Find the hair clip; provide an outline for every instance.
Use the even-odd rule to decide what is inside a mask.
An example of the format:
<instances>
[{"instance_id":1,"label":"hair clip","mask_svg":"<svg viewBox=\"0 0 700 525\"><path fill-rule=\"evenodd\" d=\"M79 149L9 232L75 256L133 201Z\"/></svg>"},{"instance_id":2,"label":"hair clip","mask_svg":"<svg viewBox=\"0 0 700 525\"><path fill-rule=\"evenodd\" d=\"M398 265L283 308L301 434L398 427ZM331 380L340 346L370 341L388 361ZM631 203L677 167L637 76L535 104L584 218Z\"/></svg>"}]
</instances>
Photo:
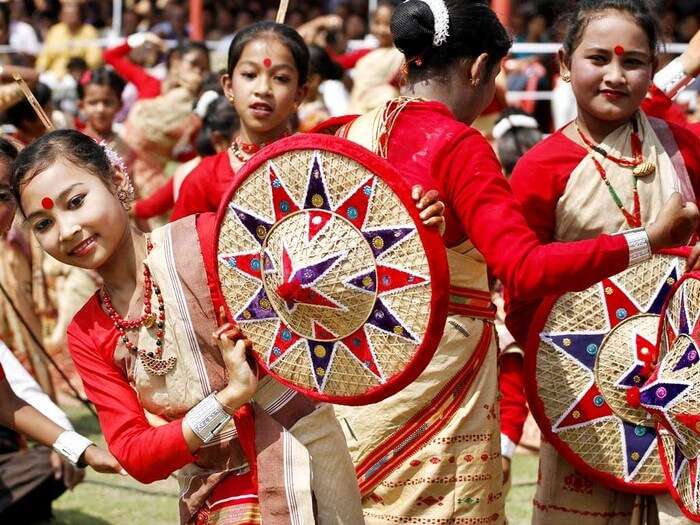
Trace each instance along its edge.
<instances>
[{"instance_id":1,"label":"hair clip","mask_svg":"<svg viewBox=\"0 0 700 525\"><path fill-rule=\"evenodd\" d=\"M428 5L433 15L434 21L434 26L433 47L439 47L444 44L449 36L449 12L444 0L420 0Z\"/></svg>"},{"instance_id":2,"label":"hair clip","mask_svg":"<svg viewBox=\"0 0 700 525\"><path fill-rule=\"evenodd\" d=\"M113 167L118 170L126 174L127 170L125 163L121 157L106 141L103 140L98 143L103 149L108 160Z\"/></svg>"}]
</instances>

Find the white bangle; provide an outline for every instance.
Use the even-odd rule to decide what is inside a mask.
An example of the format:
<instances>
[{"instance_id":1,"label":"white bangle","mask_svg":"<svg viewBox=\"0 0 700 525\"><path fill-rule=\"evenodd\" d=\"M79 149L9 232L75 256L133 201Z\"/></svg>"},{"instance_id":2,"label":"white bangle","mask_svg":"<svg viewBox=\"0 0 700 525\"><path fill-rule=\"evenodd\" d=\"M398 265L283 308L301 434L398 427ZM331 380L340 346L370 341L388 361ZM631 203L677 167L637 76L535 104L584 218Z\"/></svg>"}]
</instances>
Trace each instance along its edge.
<instances>
[{"instance_id":1,"label":"white bangle","mask_svg":"<svg viewBox=\"0 0 700 525\"><path fill-rule=\"evenodd\" d=\"M135 33L128 36L126 40L128 45L132 49L140 47L145 44L146 38L145 34L141 33Z\"/></svg>"},{"instance_id":2,"label":"white bangle","mask_svg":"<svg viewBox=\"0 0 700 525\"><path fill-rule=\"evenodd\" d=\"M654 75L653 83L668 97L672 99L682 90L690 84L694 78L685 72L681 58L679 56Z\"/></svg>"},{"instance_id":3,"label":"white bangle","mask_svg":"<svg viewBox=\"0 0 700 525\"><path fill-rule=\"evenodd\" d=\"M232 418L224 409L220 402L216 398L214 392L201 401L186 413L185 420L192 430L205 444L210 442Z\"/></svg>"},{"instance_id":4,"label":"white bangle","mask_svg":"<svg viewBox=\"0 0 700 525\"><path fill-rule=\"evenodd\" d=\"M646 230L642 227L622 232L629 247L629 266L635 265L650 259L652 254L650 242Z\"/></svg>"},{"instance_id":5,"label":"white bangle","mask_svg":"<svg viewBox=\"0 0 700 525\"><path fill-rule=\"evenodd\" d=\"M81 468L86 465L80 460L86 449L90 446L94 444L92 441L72 430L66 430L59 435L53 445L53 449L64 457L72 464Z\"/></svg>"}]
</instances>

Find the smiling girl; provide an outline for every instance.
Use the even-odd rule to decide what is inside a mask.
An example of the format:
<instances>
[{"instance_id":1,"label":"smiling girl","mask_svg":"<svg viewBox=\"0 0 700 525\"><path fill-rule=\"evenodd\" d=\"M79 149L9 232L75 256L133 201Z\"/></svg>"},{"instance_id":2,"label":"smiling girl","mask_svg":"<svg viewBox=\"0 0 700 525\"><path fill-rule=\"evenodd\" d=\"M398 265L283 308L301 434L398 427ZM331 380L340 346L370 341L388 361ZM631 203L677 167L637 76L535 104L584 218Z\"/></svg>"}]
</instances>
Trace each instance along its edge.
<instances>
[{"instance_id":1,"label":"smiling girl","mask_svg":"<svg viewBox=\"0 0 700 525\"><path fill-rule=\"evenodd\" d=\"M571 15L568 30L560 57L563 78L571 83L576 99L578 114L576 119L530 150L517 164L511 180L514 192L521 202L529 223L542 242L572 241L592 238L602 233L613 234L648 226L673 192L680 192L686 201L695 201L700 187L700 141L685 129L646 116L639 108L650 86L657 63L657 21L644 2L629 0L585 0L578 3ZM642 520L640 509L648 509L652 520L657 517L653 499L613 491L583 477L548 444L543 443L540 453L540 478L535 498L534 523L568 523L574 515L578 522L587 524L632 523ZM523 343L536 305L521 300L510 302L507 321L512 333ZM660 515L661 523L671 523L668 513L681 515L671 502ZM572 480L587 487L585 495L571 488ZM660 506L671 500L656 498Z\"/></svg>"},{"instance_id":2,"label":"smiling girl","mask_svg":"<svg viewBox=\"0 0 700 525\"><path fill-rule=\"evenodd\" d=\"M258 380L246 360L247 343L233 326L223 323L223 302L217 290L214 247L215 214L188 217L146 234L131 226L127 212L131 187L122 168L94 140L71 129L49 133L22 151L13 168L12 188L29 225L44 250L63 263L97 271L105 285L82 307L68 328L68 346L87 393L95 405L109 449L132 476L145 484L179 471L181 523L205 524L232 523L361 523L362 518L356 479L341 431L330 406L313 402L266 377ZM168 421L163 426L151 427L144 416L144 409ZM236 428L230 421L236 413Z\"/></svg>"}]
</instances>

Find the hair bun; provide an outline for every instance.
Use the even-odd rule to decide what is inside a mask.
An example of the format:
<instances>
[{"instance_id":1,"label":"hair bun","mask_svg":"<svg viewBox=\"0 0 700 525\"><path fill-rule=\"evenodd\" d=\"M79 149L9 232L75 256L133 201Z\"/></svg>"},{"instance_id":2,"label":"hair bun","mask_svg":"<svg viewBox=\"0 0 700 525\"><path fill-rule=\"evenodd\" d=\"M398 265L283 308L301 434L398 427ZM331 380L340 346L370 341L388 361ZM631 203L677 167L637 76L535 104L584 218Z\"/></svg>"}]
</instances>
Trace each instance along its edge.
<instances>
[{"instance_id":1,"label":"hair bun","mask_svg":"<svg viewBox=\"0 0 700 525\"><path fill-rule=\"evenodd\" d=\"M391 21L391 29L396 47L408 58L413 58L422 54L433 46L435 21L432 11L428 4L421 0L408 0L396 6Z\"/></svg>"}]
</instances>

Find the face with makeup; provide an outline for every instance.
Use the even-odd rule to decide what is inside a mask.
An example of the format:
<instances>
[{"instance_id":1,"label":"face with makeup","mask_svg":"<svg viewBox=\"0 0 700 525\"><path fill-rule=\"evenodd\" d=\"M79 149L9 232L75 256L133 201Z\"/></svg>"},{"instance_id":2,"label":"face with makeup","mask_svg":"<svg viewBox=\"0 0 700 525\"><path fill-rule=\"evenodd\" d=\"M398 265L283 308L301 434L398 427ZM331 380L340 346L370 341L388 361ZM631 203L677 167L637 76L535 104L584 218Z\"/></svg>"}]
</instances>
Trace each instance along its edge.
<instances>
[{"instance_id":1,"label":"face with makeup","mask_svg":"<svg viewBox=\"0 0 700 525\"><path fill-rule=\"evenodd\" d=\"M10 188L10 160L3 156L0 156L0 237L5 235L11 226L16 210L16 204Z\"/></svg>"},{"instance_id":2,"label":"face with makeup","mask_svg":"<svg viewBox=\"0 0 700 525\"><path fill-rule=\"evenodd\" d=\"M278 138L288 130L290 116L305 96L306 88L299 85L299 76L293 56L289 49L273 36L267 35L251 41L246 45L230 76L223 74L222 83L225 95L234 99L234 106L241 119L241 129L243 138L251 142L267 142Z\"/></svg>"},{"instance_id":3,"label":"face with makeup","mask_svg":"<svg viewBox=\"0 0 700 525\"><path fill-rule=\"evenodd\" d=\"M646 33L629 14L616 10L608 10L596 14L587 24L581 36L580 41L570 57L560 55L563 73L570 71L571 83L577 102L579 115L613 125L622 125L636 112L645 96L652 80L655 61Z\"/></svg>"},{"instance_id":4,"label":"face with makeup","mask_svg":"<svg viewBox=\"0 0 700 525\"><path fill-rule=\"evenodd\" d=\"M66 264L88 269L98 269L109 261L124 238L128 227L128 216L125 210L108 185L99 177L65 159L60 158L46 169L36 174L23 184L21 191L21 203L27 222L43 249L54 258ZM114 184L119 184L121 175L117 173L114 178Z\"/></svg>"}]
</instances>

